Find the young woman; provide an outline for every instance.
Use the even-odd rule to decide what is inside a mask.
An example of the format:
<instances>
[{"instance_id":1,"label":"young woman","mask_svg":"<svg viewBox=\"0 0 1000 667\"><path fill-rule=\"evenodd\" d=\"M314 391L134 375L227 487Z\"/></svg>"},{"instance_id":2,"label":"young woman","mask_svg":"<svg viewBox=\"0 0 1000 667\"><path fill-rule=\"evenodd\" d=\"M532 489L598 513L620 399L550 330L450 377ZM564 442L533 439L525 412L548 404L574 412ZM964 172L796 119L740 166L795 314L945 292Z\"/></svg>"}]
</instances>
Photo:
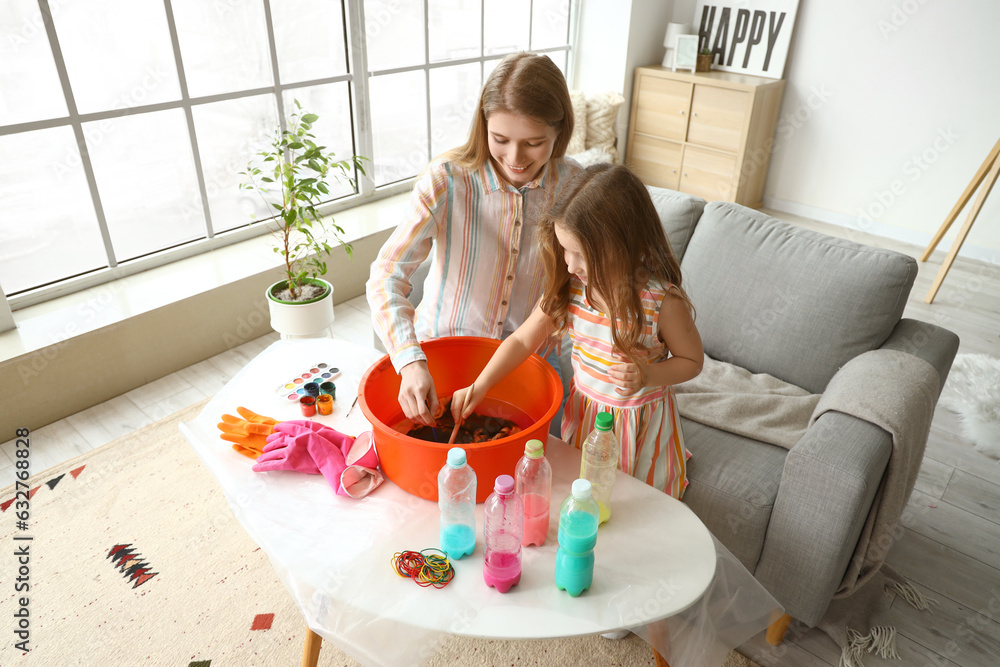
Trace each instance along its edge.
<instances>
[{"instance_id":1,"label":"young woman","mask_svg":"<svg viewBox=\"0 0 1000 667\"><path fill-rule=\"evenodd\" d=\"M415 184L405 218L384 245L372 266L366 289L375 328L402 380L399 401L407 418L419 424L432 425L439 403L419 340L464 335L503 338L524 322L541 295L543 270L535 238L539 221L579 165L563 158L574 124L569 92L563 74L547 56L519 52L502 59L485 83L467 143L432 161ZM415 309L408 299L412 288L410 277L427 256L434 253L420 305Z\"/></svg>"},{"instance_id":2,"label":"young woman","mask_svg":"<svg viewBox=\"0 0 1000 667\"><path fill-rule=\"evenodd\" d=\"M541 223L540 237L546 273L544 296L527 321L503 342L473 385L455 392L451 405L456 421L469 415L494 385L525 360L534 349L556 331L568 330L572 342L573 384L562 420L562 438L579 448L593 426L597 412L611 412L620 444L619 468L680 499L687 484L685 466L687 458L672 386L695 377L701 371L704 357L700 336L694 322L694 308L681 286L681 272L645 186L626 167L601 164L587 168L569 182L551 212Z\"/></svg>"}]
</instances>

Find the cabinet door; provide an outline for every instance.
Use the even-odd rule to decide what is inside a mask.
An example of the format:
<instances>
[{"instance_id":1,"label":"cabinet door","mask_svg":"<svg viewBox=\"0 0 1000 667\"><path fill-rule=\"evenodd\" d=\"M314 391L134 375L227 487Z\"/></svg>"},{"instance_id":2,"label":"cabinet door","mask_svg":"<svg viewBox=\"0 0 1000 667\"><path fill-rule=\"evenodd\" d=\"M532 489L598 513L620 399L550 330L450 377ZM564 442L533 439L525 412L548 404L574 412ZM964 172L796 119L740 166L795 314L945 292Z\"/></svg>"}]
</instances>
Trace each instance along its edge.
<instances>
[{"instance_id":1,"label":"cabinet door","mask_svg":"<svg viewBox=\"0 0 1000 667\"><path fill-rule=\"evenodd\" d=\"M634 131L640 133L678 141L684 141L687 128L692 84L641 74L641 79L637 87L638 97L633 103L637 109Z\"/></svg>"},{"instance_id":2,"label":"cabinet door","mask_svg":"<svg viewBox=\"0 0 1000 667\"><path fill-rule=\"evenodd\" d=\"M735 156L699 148L688 144L684 148L679 191L701 197L709 201L731 201L736 193L736 185L737 173Z\"/></svg>"},{"instance_id":3,"label":"cabinet door","mask_svg":"<svg viewBox=\"0 0 1000 667\"><path fill-rule=\"evenodd\" d=\"M639 134L635 134L628 152L628 160L629 166L633 171L645 184L660 187L677 190L679 185L682 149L679 143Z\"/></svg>"},{"instance_id":4,"label":"cabinet door","mask_svg":"<svg viewBox=\"0 0 1000 667\"><path fill-rule=\"evenodd\" d=\"M693 93L687 139L689 142L735 152L739 151L744 142L744 129L747 124L750 96L748 92L700 84L695 84Z\"/></svg>"}]
</instances>

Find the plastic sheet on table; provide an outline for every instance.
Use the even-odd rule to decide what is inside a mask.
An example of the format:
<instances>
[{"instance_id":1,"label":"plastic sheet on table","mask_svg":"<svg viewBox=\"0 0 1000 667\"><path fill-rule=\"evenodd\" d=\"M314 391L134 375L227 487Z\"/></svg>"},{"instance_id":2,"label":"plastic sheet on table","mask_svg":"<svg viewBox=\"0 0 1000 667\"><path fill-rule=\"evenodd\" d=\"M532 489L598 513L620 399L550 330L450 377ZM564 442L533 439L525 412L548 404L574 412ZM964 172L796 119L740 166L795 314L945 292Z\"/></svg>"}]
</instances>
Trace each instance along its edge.
<instances>
[{"instance_id":1,"label":"plastic sheet on table","mask_svg":"<svg viewBox=\"0 0 1000 667\"><path fill-rule=\"evenodd\" d=\"M450 635L518 639L582 636L628 626L649 642L675 667L721 664L729 650L765 628L781 609L728 550L713 538L685 505L672 501L650 505L650 488L624 475L616 485L615 517L600 529L594 586L576 599L553 586L557 522L552 521L545 546L524 550L521 584L502 596L482 581L482 542L473 556L454 561L455 578L445 589L422 588L392 571L393 553L437 546L438 518L436 504L408 494L389 481L360 500L336 495L322 476L283 471L263 474L251 472L252 461L233 452L215 428L220 416L241 405L280 420L299 418L294 407L276 403L273 388L287 372L322 358L341 366L343 387L353 387L380 354L345 342L329 340L279 341L263 352L211 400L196 419L181 426L182 432L224 491L230 507L251 538L261 546L309 627L364 665L411 666L431 658ZM352 395L339 394L333 414L318 420L351 436L370 427L357 410L346 416ZM555 470L578 468L579 451L553 439L548 456ZM573 475L563 474L553 481L553 499L566 497ZM634 540L635 535L666 535L683 549L663 549L662 540ZM671 618L643 628L644 620L661 615ZM710 554L714 544L715 557L691 558L688 553ZM477 505L477 523L482 526L482 505Z\"/></svg>"},{"instance_id":2,"label":"plastic sheet on table","mask_svg":"<svg viewBox=\"0 0 1000 667\"><path fill-rule=\"evenodd\" d=\"M713 535L716 552L716 573L708 589L696 603L683 612L659 622L631 629L653 646L672 667L699 667L723 665L728 653L765 629L783 615L783 608L749 572L731 552Z\"/></svg>"}]
</instances>

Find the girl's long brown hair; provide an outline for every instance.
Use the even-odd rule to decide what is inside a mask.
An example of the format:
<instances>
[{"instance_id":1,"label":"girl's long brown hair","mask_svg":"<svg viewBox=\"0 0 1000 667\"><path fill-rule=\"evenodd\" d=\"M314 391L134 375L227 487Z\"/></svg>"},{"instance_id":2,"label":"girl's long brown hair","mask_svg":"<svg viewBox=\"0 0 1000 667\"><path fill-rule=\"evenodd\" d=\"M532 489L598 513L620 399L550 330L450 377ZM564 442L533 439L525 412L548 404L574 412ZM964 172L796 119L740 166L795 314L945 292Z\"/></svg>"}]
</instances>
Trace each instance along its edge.
<instances>
[{"instance_id":1,"label":"girl's long brown hair","mask_svg":"<svg viewBox=\"0 0 1000 667\"><path fill-rule=\"evenodd\" d=\"M548 56L523 51L505 56L491 73L481 92L478 108L466 144L445 153L444 157L466 168L479 168L490 158L486 120L494 113L501 112L533 118L557 129L557 134L551 159L563 157L575 124L568 88L563 74Z\"/></svg>"},{"instance_id":2,"label":"girl's long brown hair","mask_svg":"<svg viewBox=\"0 0 1000 667\"><path fill-rule=\"evenodd\" d=\"M680 266L665 234L658 214L645 185L625 166L604 163L590 166L576 175L567 183L555 205L540 223L539 238L546 278L541 307L554 321L560 331L566 327L570 279L562 247L555 235L555 225L578 241L587 266L587 294L596 293L608 311L615 350L635 363L642 350L639 342L646 319L639 296L651 278L673 286L672 292L683 299L694 314L694 306L683 289Z\"/></svg>"}]
</instances>

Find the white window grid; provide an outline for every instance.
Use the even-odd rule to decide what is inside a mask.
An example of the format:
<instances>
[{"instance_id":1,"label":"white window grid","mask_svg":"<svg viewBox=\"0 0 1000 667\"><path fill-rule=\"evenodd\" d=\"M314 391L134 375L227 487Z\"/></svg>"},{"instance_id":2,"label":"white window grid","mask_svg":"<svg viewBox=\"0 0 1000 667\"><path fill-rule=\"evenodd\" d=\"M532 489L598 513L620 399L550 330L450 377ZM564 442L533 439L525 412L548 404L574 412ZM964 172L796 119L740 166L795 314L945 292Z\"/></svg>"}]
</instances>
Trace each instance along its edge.
<instances>
[{"instance_id":1,"label":"white window grid","mask_svg":"<svg viewBox=\"0 0 1000 667\"><path fill-rule=\"evenodd\" d=\"M486 63L503 57L506 53L484 53L486 4L503 0L480 0L480 54L474 57L430 62L429 0L423 2L424 64L373 71L367 69L364 0L343 0L345 38L348 59L347 74L287 84L281 83L269 0L261 0L265 13L273 81L273 85L193 98L189 94L170 0L163 0L180 87L180 98L173 101L138 105L98 112L80 113L76 106L48 0L37 0L68 110L66 116L1 126L0 136L65 126L72 128L93 202L109 266L9 296L0 288L0 332L14 328L12 311L258 236L273 230L266 221L219 233L213 231L210 207L205 206L205 238L158 251L120 263L116 258L83 131L83 123L171 109L181 109L185 116L202 201L208 202L207 191L194 124L193 109L199 105L265 94L275 96L280 121L283 128L287 117L282 95L284 91L342 82L348 82L353 113L352 122L355 154L372 156L374 146L368 90L369 78L419 71L424 71L428 156L432 155L430 73L433 69L479 63L481 78ZM404 192L412 186L413 177L375 188L370 168L367 175L358 174L355 194L324 204L320 209L323 214L330 214L370 201ZM565 45L532 50L531 24L529 20L529 49L537 53L565 54L567 80L572 82L574 61L572 55L578 19L577 0L565 0L564 7L569 16ZM528 15L534 15L532 0ZM355 72L367 72L367 76L357 76Z\"/></svg>"}]
</instances>

